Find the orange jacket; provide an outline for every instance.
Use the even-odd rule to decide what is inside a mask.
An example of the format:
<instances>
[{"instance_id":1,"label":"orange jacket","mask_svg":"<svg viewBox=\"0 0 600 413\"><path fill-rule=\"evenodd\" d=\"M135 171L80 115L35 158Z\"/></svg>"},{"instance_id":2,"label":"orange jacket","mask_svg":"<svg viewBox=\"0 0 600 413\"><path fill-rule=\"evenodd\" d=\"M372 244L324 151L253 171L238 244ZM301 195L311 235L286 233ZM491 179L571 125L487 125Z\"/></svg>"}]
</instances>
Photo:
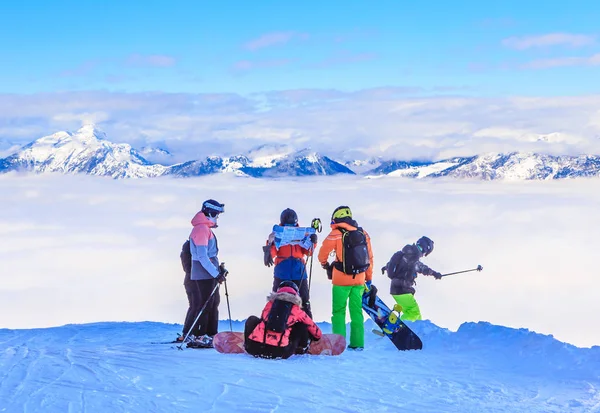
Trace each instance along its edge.
<instances>
[{"instance_id":1,"label":"orange jacket","mask_svg":"<svg viewBox=\"0 0 600 413\"><path fill-rule=\"evenodd\" d=\"M342 234L338 227L350 231L357 229L345 222L331 224L332 231L323 242L318 254L318 259L322 266L327 264L329 254L333 251L335 251L337 261L341 261L343 248L342 241ZM373 256L371 247L370 238L367 232L363 230L366 238L367 245L370 263L370 267L365 272L358 274L354 277L351 275L345 274L333 267L333 271L332 284L340 286L361 285L367 281L371 281L372 277L373 261Z\"/></svg>"}]
</instances>

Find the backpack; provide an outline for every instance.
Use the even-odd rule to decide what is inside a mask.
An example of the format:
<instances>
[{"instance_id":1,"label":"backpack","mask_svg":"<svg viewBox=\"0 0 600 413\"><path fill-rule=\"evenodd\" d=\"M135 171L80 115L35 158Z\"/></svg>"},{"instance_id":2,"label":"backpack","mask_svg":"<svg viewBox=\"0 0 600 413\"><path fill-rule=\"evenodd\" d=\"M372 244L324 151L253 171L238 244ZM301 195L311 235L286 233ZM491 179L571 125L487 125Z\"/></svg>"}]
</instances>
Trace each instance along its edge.
<instances>
[{"instance_id":1,"label":"backpack","mask_svg":"<svg viewBox=\"0 0 600 413\"><path fill-rule=\"evenodd\" d=\"M187 274L191 273L192 269L192 257L190 249L190 243L189 239L187 240L186 240L182 246L182 249L180 255L182 266L185 273Z\"/></svg>"},{"instance_id":2,"label":"backpack","mask_svg":"<svg viewBox=\"0 0 600 413\"><path fill-rule=\"evenodd\" d=\"M270 311L267 320L265 320L265 330L272 331L278 333L282 333L286 331L288 327L287 322L292 310L293 305L292 303L280 300L274 300Z\"/></svg>"},{"instance_id":3,"label":"backpack","mask_svg":"<svg viewBox=\"0 0 600 413\"><path fill-rule=\"evenodd\" d=\"M387 276L391 279L399 278L407 266L407 262L404 258L404 253L401 251L397 251L390 259L386 266Z\"/></svg>"},{"instance_id":4,"label":"backpack","mask_svg":"<svg viewBox=\"0 0 600 413\"><path fill-rule=\"evenodd\" d=\"M342 232L342 243L343 247L342 254L342 261L336 261L334 264L335 268L348 275L353 275L353 279L358 274L367 270L370 266L370 262L366 237L362 229L360 227L355 230L349 231L341 228L337 228Z\"/></svg>"},{"instance_id":5,"label":"backpack","mask_svg":"<svg viewBox=\"0 0 600 413\"><path fill-rule=\"evenodd\" d=\"M386 266L387 274L388 278L393 279L406 279L412 284L414 277L414 266L418 259L418 252L414 245L406 245L401 251L397 251L390 259Z\"/></svg>"}]
</instances>

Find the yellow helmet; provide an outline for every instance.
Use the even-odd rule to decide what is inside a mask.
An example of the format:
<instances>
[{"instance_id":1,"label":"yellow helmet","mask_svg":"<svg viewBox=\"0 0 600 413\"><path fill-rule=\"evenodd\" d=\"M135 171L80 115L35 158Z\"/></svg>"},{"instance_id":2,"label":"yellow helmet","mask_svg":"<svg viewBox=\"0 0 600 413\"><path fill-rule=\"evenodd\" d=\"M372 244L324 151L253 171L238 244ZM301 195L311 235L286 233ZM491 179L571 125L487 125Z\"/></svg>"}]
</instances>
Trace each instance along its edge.
<instances>
[{"instance_id":1,"label":"yellow helmet","mask_svg":"<svg viewBox=\"0 0 600 413\"><path fill-rule=\"evenodd\" d=\"M344 218L352 218L352 213L349 207L347 206L341 206L337 208L333 212L332 216L332 220Z\"/></svg>"}]
</instances>

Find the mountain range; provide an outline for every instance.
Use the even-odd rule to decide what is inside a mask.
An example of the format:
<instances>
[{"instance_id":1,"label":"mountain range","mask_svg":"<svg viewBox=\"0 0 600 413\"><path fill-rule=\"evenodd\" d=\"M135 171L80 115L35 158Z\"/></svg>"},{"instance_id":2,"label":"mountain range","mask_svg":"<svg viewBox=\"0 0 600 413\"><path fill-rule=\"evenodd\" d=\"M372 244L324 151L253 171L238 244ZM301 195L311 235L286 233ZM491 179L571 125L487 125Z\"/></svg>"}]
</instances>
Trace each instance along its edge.
<instances>
[{"instance_id":1,"label":"mountain range","mask_svg":"<svg viewBox=\"0 0 600 413\"><path fill-rule=\"evenodd\" d=\"M244 154L226 157L214 155L171 165L165 165L151 162L142 155L170 155L163 149L145 147L138 151L125 143L114 143L108 140L103 132L91 125L87 125L73 133L62 131L38 139L24 146L9 156L0 160L0 172L18 171L72 173L80 173L118 178L140 178L164 176L189 177L220 173L232 173L239 176L266 177L354 174L372 178L383 176L396 176L412 178L434 178L443 177L491 180L537 180L600 176L600 155L561 156L515 152L503 154L493 153L435 161L409 161L375 158L341 161L309 149L294 150L285 145L264 145Z\"/></svg>"}]
</instances>

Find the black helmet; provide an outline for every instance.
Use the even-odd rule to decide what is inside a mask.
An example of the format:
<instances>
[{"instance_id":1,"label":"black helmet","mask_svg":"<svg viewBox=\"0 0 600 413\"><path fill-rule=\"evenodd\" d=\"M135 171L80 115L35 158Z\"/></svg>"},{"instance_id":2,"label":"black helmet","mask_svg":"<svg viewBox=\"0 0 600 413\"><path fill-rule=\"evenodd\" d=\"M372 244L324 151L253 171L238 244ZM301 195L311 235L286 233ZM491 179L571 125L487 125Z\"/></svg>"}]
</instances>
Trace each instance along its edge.
<instances>
[{"instance_id":1,"label":"black helmet","mask_svg":"<svg viewBox=\"0 0 600 413\"><path fill-rule=\"evenodd\" d=\"M295 226L298 222L298 218L296 213L293 209L288 208L283 211L282 212L280 216L280 225L284 226L285 225Z\"/></svg>"},{"instance_id":2,"label":"black helmet","mask_svg":"<svg viewBox=\"0 0 600 413\"><path fill-rule=\"evenodd\" d=\"M295 294L299 294L299 290L297 284L292 281L286 280L288 281L284 281L279 284L278 290L282 288L287 287L291 288L297 293Z\"/></svg>"},{"instance_id":3,"label":"black helmet","mask_svg":"<svg viewBox=\"0 0 600 413\"><path fill-rule=\"evenodd\" d=\"M417 247L420 249L421 253L425 256L427 256L433 251L434 247L434 242L429 238L425 236L422 236L416 243Z\"/></svg>"},{"instance_id":4,"label":"black helmet","mask_svg":"<svg viewBox=\"0 0 600 413\"><path fill-rule=\"evenodd\" d=\"M210 199L203 202L201 212L202 212L207 216L211 216L213 217L221 213L224 213L224 204L222 204L212 199Z\"/></svg>"}]
</instances>

